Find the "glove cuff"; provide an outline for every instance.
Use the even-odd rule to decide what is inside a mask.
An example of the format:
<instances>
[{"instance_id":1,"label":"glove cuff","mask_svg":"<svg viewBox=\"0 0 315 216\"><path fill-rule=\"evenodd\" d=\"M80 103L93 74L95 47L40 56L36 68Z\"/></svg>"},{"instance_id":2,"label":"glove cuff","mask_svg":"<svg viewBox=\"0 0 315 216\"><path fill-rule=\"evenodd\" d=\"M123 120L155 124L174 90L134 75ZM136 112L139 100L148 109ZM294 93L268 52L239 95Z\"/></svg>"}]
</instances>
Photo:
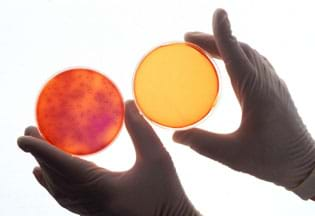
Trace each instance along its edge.
<instances>
[{"instance_id":1,"label":"glove cuff","mask_svg":"<svg viewBox=\"0 0 315 216\"><path fill-rule=\"evenodd\" d=\"M315 169L313 169L313 170L309 176L298 186L290 190L292 191L296 194L301 198L304 200L307 200L311 198L315 197Z\"/></svg>"}]
</instances>

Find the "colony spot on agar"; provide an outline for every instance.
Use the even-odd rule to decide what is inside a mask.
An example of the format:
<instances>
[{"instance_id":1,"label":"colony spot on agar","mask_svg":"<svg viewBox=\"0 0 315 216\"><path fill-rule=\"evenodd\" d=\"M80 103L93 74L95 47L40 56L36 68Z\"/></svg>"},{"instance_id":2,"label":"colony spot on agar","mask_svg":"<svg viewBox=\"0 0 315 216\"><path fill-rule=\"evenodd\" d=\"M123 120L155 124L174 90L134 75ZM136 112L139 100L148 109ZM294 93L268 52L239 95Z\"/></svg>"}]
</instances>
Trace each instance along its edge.
<instances>
[{"instance_id":1,"label":"colony spot on agar","mask_svg":"<svg viewBox=\"0 0 315 216\"><path fill-rule=\"evenodd\" d=\"M191 43L173 43L158 47L147 54L140 63L135 73L134 80L134 94L136 103L144 115L152 121L160 125L173 128L183 128L193 125L205 117L215 105L219 89L219 84L218 75L215 66L201 48Z\"/></svg>"},{"instance_id":2,"label":"colony spot on agar","mask_svg":"<svg viewBox=\"0 0 315 216\"><path fill-rule=\"evenodd\" d=\"M79 155L84 155L94 153L106 147L112 142L119 132L122 126L124 115L124 106L122 97L119 91L112 81L103 75L93 70L77 68L65 71L57 75L47 82L40 93L37 103L36 110L37 123L40 131L47 141L59 148L69 153Z\"/></svg>"}]
</instances>

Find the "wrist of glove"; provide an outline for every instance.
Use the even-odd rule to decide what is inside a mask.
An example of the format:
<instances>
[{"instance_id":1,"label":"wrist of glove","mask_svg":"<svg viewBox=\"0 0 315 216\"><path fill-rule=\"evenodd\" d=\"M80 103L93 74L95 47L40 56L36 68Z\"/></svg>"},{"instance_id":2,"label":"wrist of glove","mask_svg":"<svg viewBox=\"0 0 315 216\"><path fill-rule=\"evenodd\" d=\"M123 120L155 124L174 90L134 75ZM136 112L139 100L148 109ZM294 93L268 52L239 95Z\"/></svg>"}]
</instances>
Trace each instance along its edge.
<instances>
[{"instance_id":1,"label":"wrist of glove","mask_svg":"<svg viewBox=\"0 0 315 216\"><path fill-rule=\"evenodd\" d=\"M297 153L295 154L301 159L296 159L296 161L301 161L299 168L296 173L300 173L301 177L298 183L295 187L287 188L289 190L293 192L301 198L301 199L306 200L311 199L315 197L315 156L314 149L315 143L311 136L308 133L302 141L302 144L297 144L298 146L301 145L308 146L309 149L307 151L307 147L304 151L305 152Z\"/></svg>"}]
</instances>

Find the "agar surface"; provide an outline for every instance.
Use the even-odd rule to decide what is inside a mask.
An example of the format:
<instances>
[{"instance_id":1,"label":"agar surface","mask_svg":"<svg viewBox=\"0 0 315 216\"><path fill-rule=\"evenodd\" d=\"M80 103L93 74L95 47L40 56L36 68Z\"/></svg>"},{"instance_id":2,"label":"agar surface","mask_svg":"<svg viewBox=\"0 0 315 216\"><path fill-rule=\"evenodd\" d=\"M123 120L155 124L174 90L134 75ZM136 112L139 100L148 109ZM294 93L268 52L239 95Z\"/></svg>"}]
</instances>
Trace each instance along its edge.
<instances>
[{"instance_id":1,"label":"agar surface","mask_svg":"<svg viewBox=\"0 0 315 216\"><path fill-rule=\"evenodd\" d=\"M219 88L219 82L217 73L215 67L209 58L203 52L199 47L189 43L174 43L158 47L146 55L138 67L134 79L134 93L137 104L145 116L152 121L160 125L173 128L181 128L190 126L201 120L208 114L215 104Z\"/></svg>"},{"instance_id":2,"label":"agar surface","mask_svg":"<svg viewBox=\"0 0 315 216\"><path fill-rule=\"evenodd\" d=\"M38 99L36 111L38 124L40 131L47 140L52 144L63 150L72 154L83 155L90 154L98 151L109 145L117 135L121 128L123 122L124 112L124 107L122 98L116 86L108 79L100 73L86 69L73 69L61 73L54 77L45 85L40 94Z\"/></svg>"}]
</instances>

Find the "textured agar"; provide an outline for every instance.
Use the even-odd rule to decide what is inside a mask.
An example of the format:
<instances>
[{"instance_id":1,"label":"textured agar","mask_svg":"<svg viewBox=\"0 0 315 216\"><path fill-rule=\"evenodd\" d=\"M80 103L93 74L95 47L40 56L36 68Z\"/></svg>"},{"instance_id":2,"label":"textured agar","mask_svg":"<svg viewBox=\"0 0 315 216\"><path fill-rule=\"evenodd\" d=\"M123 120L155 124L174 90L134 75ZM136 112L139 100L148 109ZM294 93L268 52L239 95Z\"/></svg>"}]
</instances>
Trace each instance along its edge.
<instances>
[{"instance_id":1,"label":"textured agar","mask_svg":"<svg viewBox=\"0 0 315 216\"><path fill-rule=\"evenodd\" d=\"M107 78L103 75L95 71L87 69L71 69L57 75L47 82L40 94L37 101L36 114L38 125L40 131L47 141L59 148L69 153L79 155L84 155L94 153L109 145L118 134L122 126L124 115L124 106L122 98L116 86Z\"/></svg>"},{"instance_id":2,"label":"textured agar","mask_svg":"<svg viewBox=\"0 0 315 216\"><path fill-rule=\"evenodd\" d=\"M140 63L136 71L134 78L134 92L136 103L144 115L152 121L160 125L173 128L182 128L190 126L196 123L205 117L215 105L219 89L219 81L217 72L215 66L204 52L200 48L193 44L189 43L173 43L158 47L146 55Z\"/></svg>"}]
</instances>

